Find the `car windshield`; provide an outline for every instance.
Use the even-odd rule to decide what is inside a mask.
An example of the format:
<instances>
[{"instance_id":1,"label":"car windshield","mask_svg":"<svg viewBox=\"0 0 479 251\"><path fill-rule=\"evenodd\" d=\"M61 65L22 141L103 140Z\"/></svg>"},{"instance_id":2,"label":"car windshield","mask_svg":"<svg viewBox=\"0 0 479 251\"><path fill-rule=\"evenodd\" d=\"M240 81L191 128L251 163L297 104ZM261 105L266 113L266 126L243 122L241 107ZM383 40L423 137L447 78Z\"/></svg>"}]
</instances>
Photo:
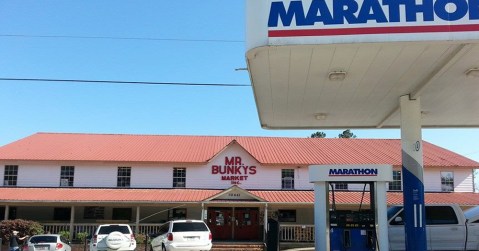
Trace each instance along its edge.
<instances>
[{"instance_id":1,"label":"car windshield","mask_svg":"<svg viewBox=\"0 0 479 251\"><path fill-rule=\"evenodd\" d=\"M469 220L473 219L477 219L479 215L479 206L475 207L469 209L464 212L465 217Z\"/></svg>"},{"instance_id":2,"label":"car windshield","mask_svg":"<svg viewBox=\"0 0 479 251\"><path fill-rule=\"evenodd\" d=\"M130 232L128 226L112 225L108 226L102 226L99 230L98 234L109 234L112 232L120 232L124 234L130 234Z\"/></svg>"},{"instance_id":3,"label":"car windshield","mask_svg":"<svg viewBox=\"0 0 479 251\"><path fill-rule=\"evenodd\" d=\"M30 242L34 244L43 243L56 243L57 241L57 237L55 236L34 236L30 238Z\"/></svg>"},{"instance_id":4,"label":"car windshield","mask_svg":"<svg viewBox=\"0 0 479 251\"><path fill-rule=\"evenodd\" d=\"M202 222L180 222L178 223L174 223L172 232L182 232L201 231L208 231L208 229L204 223Z\"/></svg>"},{"instance_id":5,"label":"car windshield","mask_svg":"<svg viewBox=\"0 0 479 251\"><path fill-rule=\"evenodd\" d=\"M390 220L398 211L402 209L402 206L395 206L388 208L387 213L387 219Z\"/></svg>"}]
</instances>

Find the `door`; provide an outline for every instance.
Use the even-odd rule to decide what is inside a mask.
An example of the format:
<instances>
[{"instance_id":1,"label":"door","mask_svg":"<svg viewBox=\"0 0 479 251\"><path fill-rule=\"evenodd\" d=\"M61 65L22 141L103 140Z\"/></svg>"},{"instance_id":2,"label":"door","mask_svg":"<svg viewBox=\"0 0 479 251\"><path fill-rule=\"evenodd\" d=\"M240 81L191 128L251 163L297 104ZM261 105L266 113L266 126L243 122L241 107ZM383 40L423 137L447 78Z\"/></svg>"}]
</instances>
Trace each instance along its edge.
<instances>
[{"instance_id":1,"label":"door","mask_svg":"<svg viewBox=\"0 0 479 251\"><path fill-rule=\"evenodd\" d=\"M260 232L259 217L259 208L235 208L235 213L234 236L234 240L261 240L260 236L261 230Z\"/></svg>"},{"instance_id":2,"label":"door","mask_svg":"<svg viewBox=\"0 0 479 251\"><path fill-rule=\"evenodd\" d=\"M429 250L461 250L464 248L466 236L466 226L459 222L457 214L462 212L456 212L452 206L426 206L426 215L427 231L430 232L428 247Z\"/></svg>"},{"instance_id":3,"label":"door","mask_svg":"<svg viewBox=\"0 0 479 251\"><path fill-rule=\"evenodd\" d=\"M209 208L208 211L207 224L212 234L213 240L233 240L233 234L232 236L233 231L232 226L233 228L232 215L232 208Z\"/></svg>"}]
</instances>

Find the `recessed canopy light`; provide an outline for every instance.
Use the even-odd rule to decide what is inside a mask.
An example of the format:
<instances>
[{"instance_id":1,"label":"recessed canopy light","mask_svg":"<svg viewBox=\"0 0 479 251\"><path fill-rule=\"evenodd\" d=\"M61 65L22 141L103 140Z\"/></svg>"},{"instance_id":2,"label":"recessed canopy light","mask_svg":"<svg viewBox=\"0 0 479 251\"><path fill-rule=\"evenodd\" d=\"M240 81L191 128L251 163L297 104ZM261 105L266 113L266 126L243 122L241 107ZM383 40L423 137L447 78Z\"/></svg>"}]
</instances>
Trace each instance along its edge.
<instances>
[{"instance_id":1,"label":"recessed canopy light","mask_svg":"<svg viewBox=\"0 0 479 251\"><path fill-rule=\"evenodd\" d=\"M329 80L334 81L342 81L344 80L346 76L346 72L344 71L331 71L328 75Z\"/></svg>"},{"instance_id":2,"label":"recessed canopy light","mask_svg":"<svg viewBox=\"0 0 479 251\"><path fill-rule=\"evenodd\" d=\"M327 114L323 113L317 113L319 114L315 114L316 121L317 120L325 120L327 118Z\"/></svg>"}]
</instances>

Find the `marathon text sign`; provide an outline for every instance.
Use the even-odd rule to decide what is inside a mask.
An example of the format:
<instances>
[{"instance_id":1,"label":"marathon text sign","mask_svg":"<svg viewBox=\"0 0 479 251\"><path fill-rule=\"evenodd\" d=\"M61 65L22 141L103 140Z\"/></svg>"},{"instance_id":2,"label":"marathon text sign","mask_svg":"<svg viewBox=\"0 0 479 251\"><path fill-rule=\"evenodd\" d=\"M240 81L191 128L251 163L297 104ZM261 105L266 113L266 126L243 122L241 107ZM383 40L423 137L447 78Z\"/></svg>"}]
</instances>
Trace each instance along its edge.
<instances>
[{"instance_id":1,"label":"marathon text sign","mask_svg":"<svg viewBox=\"0 0 479 251\"><path fill-rule=\"evenodd\" d=\"M231 184L237 185L241 184L242 181L246 181L250 175L256 175L256 166L252 165L247 165L242 162L242 158L238 156L231 157L225 157L224 165L211 165L211 173L214 175L220 175L222 180L231 182Z\"/></svg>"},{"instance_id":2,"label":"marathon text sign","mask_svg":"<svg viewBox=\"0 0 479 251\"><path fill-rule=\"evenodd\" d=\"M392 165L372 164L364 164L352 165L348 165L313 165L309 166L309 176L310 182L331 181L338 181L342 182L355 181L392 181Z\"/></svg>"},{"instance_id":3,"label":"marathon text sign","mask_svg":"<svg viewBox=\"0 0 479 251\"><path fill-rule=\"evenodd\" d=\"M479 23L479 0L301 0L270 0L269 13L267 22L269 39L276 38L307 37L340 36L393 34L409 34L409 39L402 38L402 40L422 40L411 36L418 36L418 33L435 34L436 36L428 39L439 40L446 38L451 38L451 33L462 33L459 38L468 39L478 39ZM445 33L442 37L436 34ZM471 38L471 32L476 34Z\"/></svg>"},{"instance_id":4,"label":"marathon text sign","mask_svg":"<svg viewBox=\"0 0 479 251\"><path fill-rule=\"evenodd\" d=\"M329 170L329 176L377 176L378 174L378 169L376 168L333 168Z\"/></svg>"}]
</instances>

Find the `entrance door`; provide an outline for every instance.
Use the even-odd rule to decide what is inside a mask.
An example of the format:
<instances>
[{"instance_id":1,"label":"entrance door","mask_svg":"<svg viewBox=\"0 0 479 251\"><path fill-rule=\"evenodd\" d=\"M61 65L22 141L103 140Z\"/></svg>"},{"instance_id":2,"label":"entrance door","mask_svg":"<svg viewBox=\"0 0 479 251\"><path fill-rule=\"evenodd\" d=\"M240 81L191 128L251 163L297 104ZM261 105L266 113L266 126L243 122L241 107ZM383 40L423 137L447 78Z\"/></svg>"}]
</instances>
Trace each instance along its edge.
<instances>
[{"instance_id":1,"label":"entrance door","mask_svg":"<svg viewBox=\"0 0 479 251\"><path fill-rule=\"evenodd\" d=\"M260 232L259 217L259 212L258 208L235 208L235 224L234 228L235 240L261 240L260 236L261 230Z\"/></svg>"},{"instance_id":2,"label":"entrance door","mask_svg":"<svg viewBox=\"0 0 479 251\"><path fill-rule=\"evenodd\" d=\"M211 231L212 232L213 240L233 240L232 232L233 234L232 228L233 224L232 219L232 208L209 208L208 213L207 224Z\"/></svg>"}]
</instances>

